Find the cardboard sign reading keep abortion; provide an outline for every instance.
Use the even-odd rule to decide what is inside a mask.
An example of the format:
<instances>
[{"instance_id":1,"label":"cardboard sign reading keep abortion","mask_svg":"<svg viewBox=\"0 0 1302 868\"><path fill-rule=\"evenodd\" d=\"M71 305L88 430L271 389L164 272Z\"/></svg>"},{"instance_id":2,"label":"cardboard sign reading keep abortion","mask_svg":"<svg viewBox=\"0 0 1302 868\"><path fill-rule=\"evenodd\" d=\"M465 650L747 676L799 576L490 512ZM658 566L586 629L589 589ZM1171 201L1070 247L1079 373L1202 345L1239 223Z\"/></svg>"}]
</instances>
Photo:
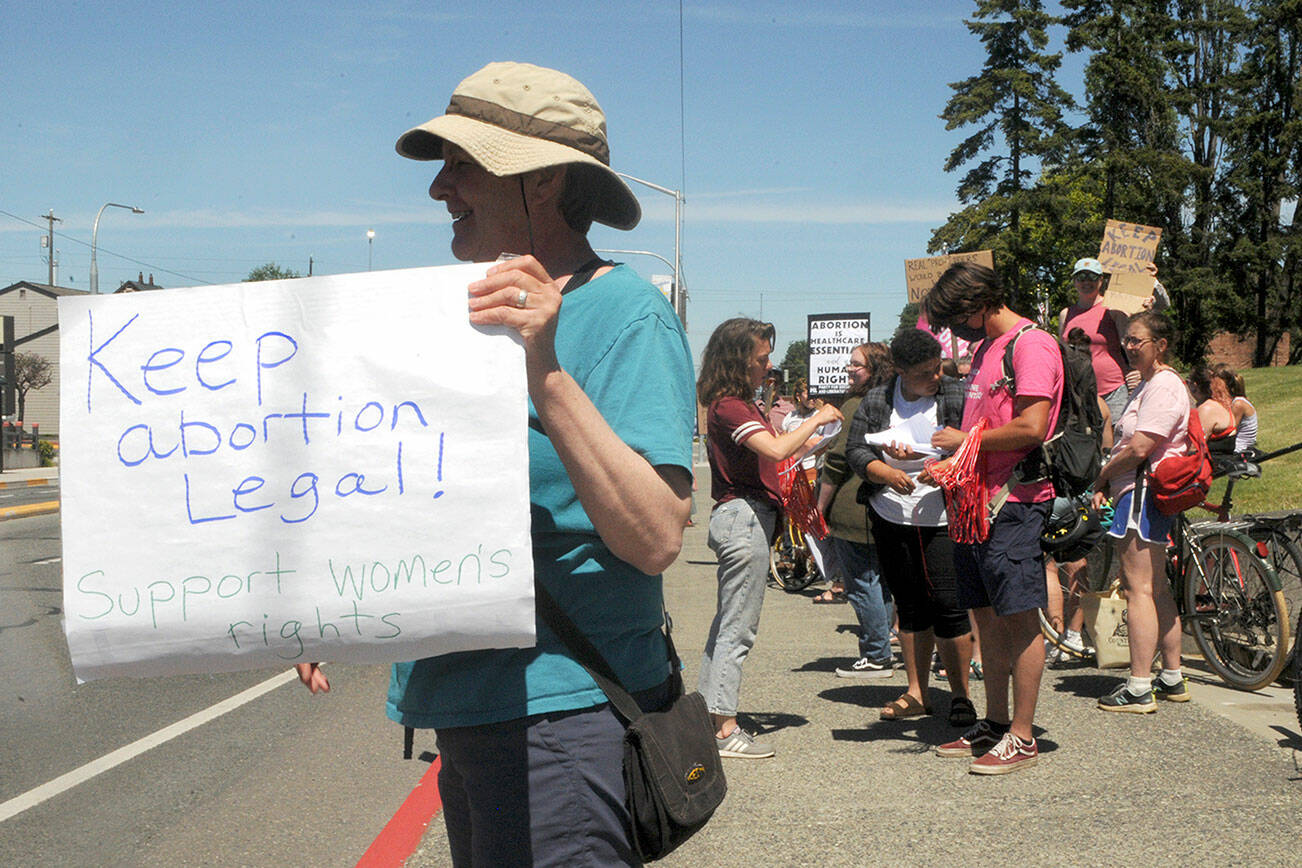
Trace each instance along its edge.
<instances>
[{"instance_id":1,"label":"cardboard sign reading keep abortion","mask_svg":"<svg viewBox=\"0 0 1302 868\"><path fill-rule=\"evenodd\" d=\"M474 329L468 322L465 289L487 266L470 265L115 295L60 298L62 522L65 628L78 679L240 670L313 661L387 662L487 647L528 647L535 642L528 480L526 389L522 345L507 329Z\"/></svg>"}]
</instances>

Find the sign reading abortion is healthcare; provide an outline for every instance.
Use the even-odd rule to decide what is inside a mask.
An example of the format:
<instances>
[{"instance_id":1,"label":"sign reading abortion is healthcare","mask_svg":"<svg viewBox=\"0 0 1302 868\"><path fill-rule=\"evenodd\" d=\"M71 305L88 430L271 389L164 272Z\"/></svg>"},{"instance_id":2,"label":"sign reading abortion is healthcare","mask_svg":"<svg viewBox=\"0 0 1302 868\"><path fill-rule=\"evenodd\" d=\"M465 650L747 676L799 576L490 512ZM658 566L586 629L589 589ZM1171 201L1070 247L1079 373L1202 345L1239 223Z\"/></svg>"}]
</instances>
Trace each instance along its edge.
<instances>
[{"instance_id":1,"label":"sign reading abortion is healthcare","mask_svg":"<svg viewBox=\"0 0 1302 868\"><path fill-rule=\"evenodd\" d=\"M313 661L386 662L485 647L528 647L535 642L528 498L527 409L522 346L505 328L475 329L468 322L465 289L487 266L467 265L117 295L60 298L62 520L65 626L74 669L79 680L248 669Z\"/></svg>"},{"instance_id":2,"label":"sign reading abortion is healthcare","mask_svg":"<svg viewBox=\"0 0 1302 868\"><path fill-rule=\"evenodd\" d=\"M849 382L845 368L855 347L869 340L870 315L866 313L813 314L807 317L807 328L809 351L809 391L811 396L839 395L848 392Z\"/></svg>"}]
</instances>

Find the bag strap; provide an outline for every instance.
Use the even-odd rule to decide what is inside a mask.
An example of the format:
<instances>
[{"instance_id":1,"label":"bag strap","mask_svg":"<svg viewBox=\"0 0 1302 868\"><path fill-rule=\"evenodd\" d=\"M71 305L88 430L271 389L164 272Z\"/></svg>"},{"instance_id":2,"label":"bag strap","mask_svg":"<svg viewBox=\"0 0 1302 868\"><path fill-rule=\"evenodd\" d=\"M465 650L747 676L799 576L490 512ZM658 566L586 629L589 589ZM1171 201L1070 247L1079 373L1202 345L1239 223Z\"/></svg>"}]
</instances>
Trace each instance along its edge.
<instances>
[{"instance_id":1,"label":"bag strap","mask_svg":"<svg viewBox=\"0 0 1302 868\"><path fill-rule=\"evenodd\" d=\"M622 687L617 676L606 660L585 634L581 632L542 584L535 579L535 594L537 611L542 620L556 635L604 692L626 727L642 716L643 712L631 695ZM667 655L671 668L671 676L681 692L681 664L671 637L671 621L665 611L665 635Z\"/></svg>"}]
</instances>

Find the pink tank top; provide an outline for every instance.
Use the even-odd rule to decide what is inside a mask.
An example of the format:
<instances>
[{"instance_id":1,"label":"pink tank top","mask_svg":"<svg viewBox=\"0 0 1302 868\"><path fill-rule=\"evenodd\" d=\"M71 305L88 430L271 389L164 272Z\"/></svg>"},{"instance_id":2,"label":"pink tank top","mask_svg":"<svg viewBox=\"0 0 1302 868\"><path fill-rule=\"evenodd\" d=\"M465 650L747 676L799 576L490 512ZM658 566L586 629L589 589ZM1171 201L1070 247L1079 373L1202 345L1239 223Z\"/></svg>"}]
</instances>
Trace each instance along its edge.
<instances>
[{"instance_id":1,"label":"pink tank top","mask_svg":"<svg viewBox=\"0 0 1302 868\"><path fill-rule=\"evenodd\" d=\"M1073 327L1081 327L1091 339L1091 359L1097 382L1098 391L1101 396L1107 395L1124 385L1124 374L1127 366L1121 344L1121 336L1118 332L1114 320L1108 315L1109 309L1101 302L1081 311L1075 306L1068 308L1066 323L1062 330L1064 338Z\"/></svg>"}]
</instances>

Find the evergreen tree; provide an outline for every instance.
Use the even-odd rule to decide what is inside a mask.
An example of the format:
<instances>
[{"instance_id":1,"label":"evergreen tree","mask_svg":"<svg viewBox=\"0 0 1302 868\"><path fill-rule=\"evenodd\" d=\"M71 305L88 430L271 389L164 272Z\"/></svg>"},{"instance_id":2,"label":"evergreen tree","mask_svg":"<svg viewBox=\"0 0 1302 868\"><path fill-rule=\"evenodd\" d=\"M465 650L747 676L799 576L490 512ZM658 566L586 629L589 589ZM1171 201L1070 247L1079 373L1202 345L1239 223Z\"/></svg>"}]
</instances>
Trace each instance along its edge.
<instances>
[{"instance_id":1,"label":"evergreen tree","mask_svg":"<svg viewBox=\"0 0 1302 868\"><path fill-rule=\"evenodd\" d=\"M1025 308L1032 300L1033 292L1027 274L1038 269L1027 247L1022 220L1042 207L1033 181L1044 167L1062 165L1070 149L1070 132L1062 113L1075 107L1071 96L1054 81L1054 74L1061 62L1061 53L1046 53L1047 29L1056 20L1044 11L1041 0L977 0L974 18L964 23L984 44L988 58L978 74L950 86L955 91L941 115L949 130L972 126L976 129L956 147L944 165L947 172L974 163L965 173L956 192L966 207L934 233L929 247L932 251L989 248L996 250L996 264L1005 278L1014 307Z\"/></svg>"},{"instance_id":2,"label":"evergreen tree","mask_svg":"<svg viewBox=\"0 0 1302 868\"><path fill-rule=\"evenodd\" d=\"M1224 143L1222 135L1230 111L1227 101L1232 79L1240 61L1240 48L1247 17L1234 0L1165 0L1162 7L1166 23L1160 25L1164 38L1155 46L1168 66L1168 84L1191 164L1189 181L1179 213L1169 215L1162 244L1168 249L1168 284L1179 288L1172 300L1180 330L1176 354L1185 361L1201 357L1214 328L1212 313L1228 302L1233 293L1212 259L1222 227L1215 193L1223 162Z\"/></svg>"},{"instance_id":3,"label":"evergreen tree","mask_svg":"<svg viewBox=\"0 0 1302 868\"><path fill-rule=\"evenodd\" d=\"M1219 188L1218 205L1223 215L1217 262L1235 290L1224 297L1216 324L1239 333L1255 331L1254 365L1267 365L1283 332L1299 329L1302 289L1299 285L1299 254L1302 242L1295 217L1285 222L1285 206L1296 203L1302 181L1302 0L1252 0L1248 9L1252 21L1244 40L1244 63L1232 77L1227 97L1232 113L1224 127L1225 169Z\"/></svg>"}]
</instances>

